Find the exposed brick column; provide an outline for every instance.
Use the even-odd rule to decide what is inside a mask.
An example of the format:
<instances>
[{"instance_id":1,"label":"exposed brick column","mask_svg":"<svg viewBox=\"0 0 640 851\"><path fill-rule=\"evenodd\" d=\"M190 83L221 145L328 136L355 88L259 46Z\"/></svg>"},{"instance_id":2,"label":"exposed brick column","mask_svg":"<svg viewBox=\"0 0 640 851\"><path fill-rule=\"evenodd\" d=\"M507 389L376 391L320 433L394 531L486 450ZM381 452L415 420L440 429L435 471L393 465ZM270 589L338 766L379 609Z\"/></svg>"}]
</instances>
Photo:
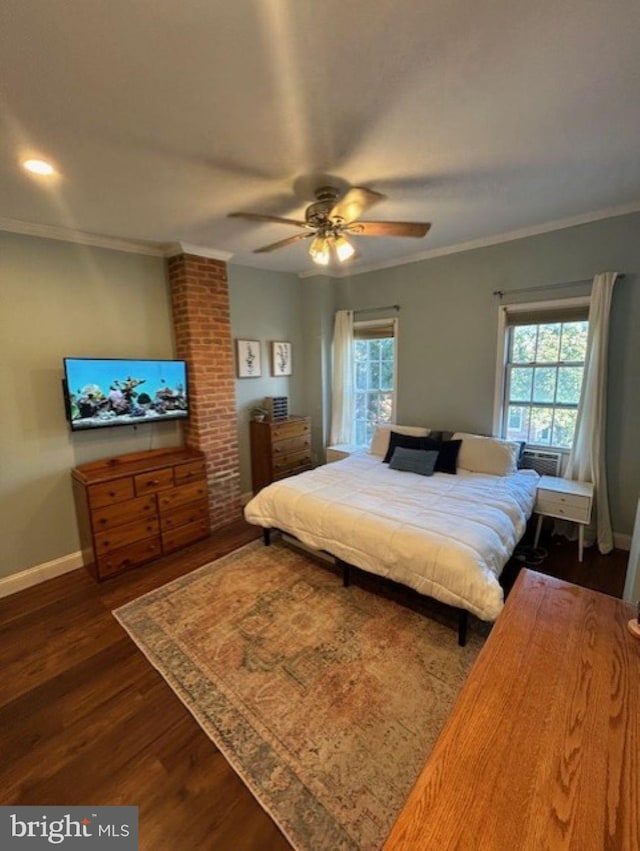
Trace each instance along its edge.
<instances>
[{"instance_id":1,"label":"exposed brick column","mask_svg":"<svg viewBox=\"0 0 640 851\"><path fill-rule=\"evenodd\" d=\"M240 487L233 355L226 264L221 261L189 254L180 254L168 259L177 358L187 360L189 381L190 415L185 428L186 444L205 453L207 460L207 474L212 529L218 528L238 519L242 512Z\"/></svg>"}]
</instances>

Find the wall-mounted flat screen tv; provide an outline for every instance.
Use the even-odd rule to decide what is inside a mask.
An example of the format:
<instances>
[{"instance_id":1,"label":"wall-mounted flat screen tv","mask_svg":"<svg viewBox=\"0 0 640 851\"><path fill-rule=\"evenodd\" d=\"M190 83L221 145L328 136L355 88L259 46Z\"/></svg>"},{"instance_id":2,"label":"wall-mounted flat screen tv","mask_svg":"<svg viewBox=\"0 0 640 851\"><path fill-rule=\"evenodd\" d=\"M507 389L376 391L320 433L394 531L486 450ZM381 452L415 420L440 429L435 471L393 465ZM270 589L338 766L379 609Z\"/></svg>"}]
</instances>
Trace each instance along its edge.
<instances>
[{"instance_id":1,"label":"wall-mounted flat screen tv","mask_svg":"<svg viewBox=\"0 0 640 851\"><path fill-rule=\"evenodd\" d=\"M134 425L187 418L189 412L186 363L181 360L101 359L68 357L64 359L64 386L67 415L72 431L86 430L121 425Z\"/></svg>"}]
</instances>

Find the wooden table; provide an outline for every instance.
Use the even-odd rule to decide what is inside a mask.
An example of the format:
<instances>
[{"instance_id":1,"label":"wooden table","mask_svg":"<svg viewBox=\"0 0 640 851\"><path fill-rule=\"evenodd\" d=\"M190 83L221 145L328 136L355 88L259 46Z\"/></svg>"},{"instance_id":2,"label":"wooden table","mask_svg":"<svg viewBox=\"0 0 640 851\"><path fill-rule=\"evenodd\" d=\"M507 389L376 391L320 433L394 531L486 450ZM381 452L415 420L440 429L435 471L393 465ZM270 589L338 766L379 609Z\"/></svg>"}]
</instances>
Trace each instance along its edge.
<instances>
[{"instance_id":1,"label":"wooden table","mask_svg":"<svg viewBox=\"0 0 640 851\"><path fill-rule=\"evenodd\" d=\"M563 849L630 851L640 848L640 642L626 630L633 609L623 601L523 569L386 844L385 851L445 851L449 849L493 851L541 851Z\"/></svg>"}]
</instances>

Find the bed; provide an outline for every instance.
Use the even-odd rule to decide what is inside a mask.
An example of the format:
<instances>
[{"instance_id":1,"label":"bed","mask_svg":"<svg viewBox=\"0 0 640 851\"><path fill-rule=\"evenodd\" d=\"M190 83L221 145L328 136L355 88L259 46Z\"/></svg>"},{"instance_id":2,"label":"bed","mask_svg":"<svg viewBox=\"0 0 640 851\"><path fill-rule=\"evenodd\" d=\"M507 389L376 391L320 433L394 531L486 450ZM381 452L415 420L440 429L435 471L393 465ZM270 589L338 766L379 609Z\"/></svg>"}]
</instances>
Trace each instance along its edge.
<instances>
[{"instance_id":1,"label":"bed","mask_svg":"<svg viewBox=\"0 0 640 851\"><path fill-rule=\"evenodd\" d=\"M460 610L459 642L465 641L467 612L485 621L494 621L503 607L504 595L498 578L525 530L534 505L538 475L532 470L517 470L514 450L509 449L508 463L504 462L504 447L479 436L454 434L451 443L460 443L459 461L454 468L455 474L435 471L432 476L395 468L382 457L389 454L388 444L357 453L347 458L274 483L263 489L245 507L246 520L264 528L266 543L273 528L289 534L309 547L329 553L345 566L351 565L407 586ZM498 445L500 464L485 460ZM388 431L392 440L401 433ZM500 470L499 475L485 470Z\"/></svg>"}]
</instances>

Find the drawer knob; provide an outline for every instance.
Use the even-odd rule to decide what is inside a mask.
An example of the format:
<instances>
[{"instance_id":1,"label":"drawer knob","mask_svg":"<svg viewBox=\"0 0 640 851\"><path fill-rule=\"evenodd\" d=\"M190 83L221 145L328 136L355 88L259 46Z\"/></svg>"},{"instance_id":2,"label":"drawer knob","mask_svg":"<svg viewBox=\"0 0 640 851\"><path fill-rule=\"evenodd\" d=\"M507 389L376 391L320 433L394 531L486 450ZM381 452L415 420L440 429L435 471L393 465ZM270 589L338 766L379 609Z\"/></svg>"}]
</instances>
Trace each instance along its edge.
<instances>
[{"instance_id":1,"label":"drawer knob","mask_svg":"<svg viewBox=\"0 0 640 851\"><path fill-rule=\"evenodd\" d=\"M114 497L116 496L116 492L112 490L113 491L109 491L108 494L110 497Z\"/></svg>"}]
</instances>

